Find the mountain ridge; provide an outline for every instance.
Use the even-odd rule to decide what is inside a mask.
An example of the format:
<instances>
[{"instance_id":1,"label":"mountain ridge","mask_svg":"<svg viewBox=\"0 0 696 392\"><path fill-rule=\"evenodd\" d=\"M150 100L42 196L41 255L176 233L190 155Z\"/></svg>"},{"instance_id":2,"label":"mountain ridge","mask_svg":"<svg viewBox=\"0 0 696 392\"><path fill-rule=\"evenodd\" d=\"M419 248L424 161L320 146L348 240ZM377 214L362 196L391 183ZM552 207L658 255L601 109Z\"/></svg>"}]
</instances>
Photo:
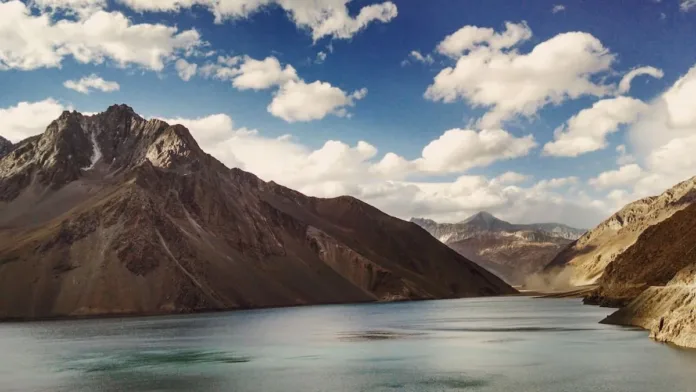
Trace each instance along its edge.
<instances>
[{"instance_id":1,"label":"mountain ridge","mask_svg":"<svg viewBox=\"0 0 696 392\"><path fill-rule=\"evenodd\" d=\"M63 112L42 134L19 142L0 162L0 318L36 318L118 314L153 314L328 303L448 298L512 293L516 291L482 268L439 243L417 225L394 218L352 197L322 199L310 197L236 168L229 169L201 149L185 127L142 118L128 105L112 105L104 112L88 116L75 112Z\"/></svg>"},{"instance_id":2,"label":"mountain ridge","mask_svg":"<svg viewBox=\"0 0 696 392\"><path fill-rule=\"evenodd\" d=\"M424 228L436 238L470 259L512 284L523 284L528 277L541 269L564 247L582 234L583 230L573 228L566 225L550 223L532 224L514 224L501 220L489 213L481 211L458 223L438 223L431 219L413 218L409 220Z\"/></svg>"}]
</instances>

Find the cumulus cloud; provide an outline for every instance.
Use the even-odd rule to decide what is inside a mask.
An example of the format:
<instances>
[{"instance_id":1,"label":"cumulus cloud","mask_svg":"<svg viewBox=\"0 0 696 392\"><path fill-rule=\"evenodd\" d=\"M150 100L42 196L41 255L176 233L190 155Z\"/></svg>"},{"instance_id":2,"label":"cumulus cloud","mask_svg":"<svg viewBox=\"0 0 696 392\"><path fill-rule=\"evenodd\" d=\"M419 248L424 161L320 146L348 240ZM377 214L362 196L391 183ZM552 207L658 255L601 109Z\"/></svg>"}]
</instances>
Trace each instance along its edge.
<instances>
[{"instance_id":1,"label":"cumulus cloud","mask_svg":"<svg viewBox=\"0 0 696 392\"><path fill-rule=\"evenodd\" d=\"M422 158L416 161L421 171L438 173L463 171L472 167L488 165L494 161L514 158L527 155L531 149L536 146L533 136L529 135L518 138L503 130L486 130L478 131L458 129L453 129L445 132L441 137L425 146L422 153Z\"/></svg>"},{"instance_id":2,"label":"cumulus cloud","mask_svg":"<svg viewBox=\"0 0 696 392\"><path fill-rule=\"evenodd\" d=\"M266 181L272 180L310 195L320 197L332 197L347 194L360 198L390 214L406 219L412 216L422 216L445 221L456 221L482 209L516 221L535 221L541 215L550 220L559 220L584 227L596 224L603 217L604 211L591 206L589 202L576 195L568 195L565 186L574 183L574 179L556 179L541 181L525 187L518 186L531 178L521 173L507 172L490 179L484 176L460 174L454 180L427 182L409 180L412 176L421 177L425 168L419 164L423 157L409 161L391 152L381 156L375 146L365 141L350 144L337 140L328 140L317 148L311 148L288 135L277 137L264 136L261 132L237 127L228 115L219 114L193 119L178 118L164 119L170 123L180 123L188 127L203 149L229 166L238 167L256 174ZM490 164L490 158L479 158L497 151L515 151L515 148L487 148L486 152L477 152L463 142L449 149L460 149L447 153L473 162L466 164L458 163L459 168ZM396 173L392 170L376 170L391 159L396 166L406 164L405 172ZM448 134L462 139L477 137L479 145L486 145L487 135L471 135L455 132ZM510 138L491 138L487 143L510 143ZM455 171L442 167L442 174ZM429 144L442 143L443 136ZM518 137L512 143L523 143Z\"/></svg>"},{"instance_id":3,"label":"cumulus cloud","mask_svg":"<svg viewBox=\"0 0 696 392\"><path fill-rule=\"evenodd\" d=\"M14 143L18 142L28 137L42 133L51 122L60 116L64 110L70 110L70 108L51 98L42 101L34 102L20 102L16 105L5 108L0 108L0 135Z\"/></svg>"},{"instance_id":4,"label":"cumulus cloud","mask_svg":"<svg viewBox=\"0 0 696 392\"><path fill-rule=\"evenodd\" d=\"M556 5L554 5L552 9L552 13L556 14L557 13L562 12L566 10L566 8L564 5L560 4Z\"/></svg>"},{"instance_id":5,"label":"cumulus cloud","mask_svg":"<svg viewBox=\"0 0 696 392\"><path fill-rule=\"evenodd\" d=\"M175 64L175 68L179 77L184 81L188 81L196 74L198 66L194 63L190 63L184 59L178 59Z\"/></svg>"},{"instance_id":6,"label":"cumulus cloud","mask_svg":"<svg viewBox=\"0 0 696 392\"><path fill-rule=\"evenodd\" d=\"M267 108L269 113L288 122L303 122L322 119L330 113L340 117L348 115L346 107L354 106L356 100L363 99L367 94L367 89L356 90L353 94L348 94L342 90L326 82L316 81L312 83L291 80L282 85Z\"/></svg>"},{"instance_id":7,"label":"cumulus cloud","mask_svg":"<svg viewBox=\"0 0 696 392\"><path fill-rule=\"evenodd\" d=\"M696 66L694 66L665 92L654 99L640 117L627 129L627 138L630 146L631 154L626 154L628 147L619 145L618 149L621 168L598 174L592 181L593 185L611 188L610 181L618 181L616 186L625 188L609 194L609 201L614 201L613 209L621 207L626 202L650 195L658 194L680 182L695 175L696 159L693 152L696 147L696 114L693 98L696 94ZM628 158L621 159L624 154Z\"/></svg>"},{"instance_id":8,"label":"cumulus cloud","mask_svg":"<svg viewBox=\"0 0 696 392\"><path fill-rule=\"evenodd\" d=\"M134 24L125 16L118 12L97 11L84 18L73 20L66 19L55 21L47 14L34 15L29 7L20 1L0 2L0 70L16 69L23 70L31 70L42 68L60 67L64 58L69 56L80 63L102 63L108 60L120 67L134 65L147 69L158 71L163 70L165 62L172 60L176 54L191 51L203 44L199 34L195 29L180 31L175 27L148 23Z\"/></svg>"},{"instance_id":9,"label":"cumulus cloud","mask_svg":"<svg viewBox=\"0 0 696 392\"><path fill-rule=\"evenodd\" d=\"M367 88L362 88L350 93L323 81L316 81L309 83L299 77L294 67L288 64L283 67L277 58L270 56L261 61L247 56L228 57L220 56L215 63L210 63L201 67L201 74L206 77L232 81L233 86L240 90L251 89L255 90L276 89L271 102L266 108L269 113L288 122L303 122L321 119L331 114L341 117L349 116L348 108L354 106L356 101L364 99L367 94Z\"/></svg>"},{"instance_id":10,"label":"cumulus cloud","mask_svg":"<svg viewBox=\"0 0 696 392\"><path fill-rule=\"evenodd\" d=\"M643 172L640 166L636 164L630 164L622 166L616 170L607 171L600 174L596 177L589 180L589 184L599 189L606 188L622 187L622 186L634 184L642 176Z\"/></svg>"},{"instance_id":11,"label":"cumulus cloud","mask_svg":"<svg viewBox=\"0 0 696 392\"><path fill-rule=\"evenodd\" d=\"M606 148L607 144L606 136L611 133L617 131L619 126L623 124L629 124L637 120L640 114L647 110L648 105L637 99L626 97L616 97L595 102L592 107L584 109L574 116L563 126L555 130L554 141L547 143L542 151L547 155L573 157L586 153Z\"/></svg>"},{"instance_id":12,"label":"cumulus cloud","mask_svg":"<svg viewBox=\"0 0 696 392\"><path fill-rule=\"evenodd\" d=\"M526 23L517 24L508 22L504 31L497 34L493 29L467 26L446 37L437 47L438 52L456 59L456 65L441 70L424 94L427 99L449 103L462 99L472 106L490 108L478 124L484 128L494 127L516 115L531 116L547 104L556 104L585 95L600 97L612 93L613 87L593 81L593 77L610 70L615 57L598 39L588 33L578 32L563 33L538 44L529 53L523 53L516 47L533 35Z\"/></svg>"},{"instance_id":13,"label":"cumulus cloud","mask_svg":"<svg viewBox=\"0 0 696 392\"><path fill-rule=\"evenodd\" d=\"M501 184L516 184L524 182L530 179L531 176L512 171L508 171L494 178L493 180Z\"/></svg>"},{"instance_id":14,"label":"cumulus cloud","mask_svg":"<svg viewBox=\"0 0 696 392\"><path fill-rule=\"evenodd\" d=\"M322 51L320 51L319 53L318 51L315 61L315 63L320 64L324 63L327 57L327 53Z\"/></svg>"},{"instance_id":15,"label":"cumulus cloud","mask_svg":"<svg viewBox=\"0 0 696 392\"><path fill-rule=\"evenodd\" d=\"M309 30L314 41L327 37L338 39L349 39L372 23L377 22L387 23L397 16L398 12L396 5L390 1L361 7L356 16L351 16L348 9L348 3L352 0L315 0L311 1L303 0L119 0L124 4L137 11L177 11L199 5L208 9L214 14L216 23L221 23L229 19L235 19L246 18L270 6L278 6L285 10L290 18L298 28Z\"/></svg>"},{"instance_id":16,"label":"cumulus cloud","mask_svg":"<svg viewBox=\"0 0 696 392\"><path fill-rule=\"evenodd\" d=\"M661 79L664 75L663 71L654 67L648 66L633 69L624 75L619 84L618 91L619 94L626 94L630 89L631 83L635 77L643 75L648 75L658 79Z\"/></svg>"},{"instance_id":17,"label":"cumulus cloud","mask_svg":"<svg viewBox=\"0 0 696 392\"><path fill-rule=\"evenodd\" d=\"M438 175L452 173L461 173L471 168L487 166L496 161L507 160L527 155L536 144L532 135L517 138L504 130L483 130L479 131L464 129L452 129L444 132L439 138L428 143L423 149L420 157L411 161L393 153L386 154L371 170L389 177L402 177L409 173L432 174Z\"/></svg>"},{"instance_id":18,"label":"cumulus cloud","mask_svg":"<svg viewBox=\"0 0 696 392\"><path fill-rule=\"evenodd\" d=\"M107 81L95 74L91 74L91 75L83 77L77 81L73 80L68 80L63 83L64 87L71 89L83 94L88 94L91 92L96 90L104 92L111 92L120 90L120 86L117 82Z\"/></svg>"}]
</instances>

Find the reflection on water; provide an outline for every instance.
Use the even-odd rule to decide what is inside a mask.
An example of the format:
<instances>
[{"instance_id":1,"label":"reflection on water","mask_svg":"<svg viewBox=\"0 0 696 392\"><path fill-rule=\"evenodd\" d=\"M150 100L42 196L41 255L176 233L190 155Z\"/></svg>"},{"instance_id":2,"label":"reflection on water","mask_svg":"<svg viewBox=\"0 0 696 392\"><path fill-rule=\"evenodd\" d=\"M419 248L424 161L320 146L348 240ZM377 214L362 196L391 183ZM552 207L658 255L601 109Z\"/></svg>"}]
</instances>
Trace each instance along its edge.
<instances>
[{"instance_id":1,"label":"reflection on water","mask_svg":"<svg viewBox=\"0 0 696 392\"><path fill-rule=\"evenodd\" d=\"M508 298L306 307L181 316L0 324L0 391L15 391L331 391L696 391L696 353L651 342L644 331L597 324L611 310L581 305L578 300Z\"/></svg>"}]
</instances>

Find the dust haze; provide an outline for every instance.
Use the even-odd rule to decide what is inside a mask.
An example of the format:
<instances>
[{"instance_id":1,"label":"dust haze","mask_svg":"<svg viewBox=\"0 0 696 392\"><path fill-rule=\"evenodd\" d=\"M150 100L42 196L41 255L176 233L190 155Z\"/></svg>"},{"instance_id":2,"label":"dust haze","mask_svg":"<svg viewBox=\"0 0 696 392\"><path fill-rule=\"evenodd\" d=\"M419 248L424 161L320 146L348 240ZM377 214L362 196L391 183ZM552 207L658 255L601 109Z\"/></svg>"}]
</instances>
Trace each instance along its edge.
<instances>
[{"instance_id":1,"label":"dust haze","mask_svg":"<svg viewBox=\"0 0 696 392\"><path fill-rule=\"evenodd\" d=\"M528 290L543 292L552 292L563 291L576 288L571 282L572 274L572 267L558 267L551 270L538 272L526 277L523 287Z\"/></svg>"}]
</instances>

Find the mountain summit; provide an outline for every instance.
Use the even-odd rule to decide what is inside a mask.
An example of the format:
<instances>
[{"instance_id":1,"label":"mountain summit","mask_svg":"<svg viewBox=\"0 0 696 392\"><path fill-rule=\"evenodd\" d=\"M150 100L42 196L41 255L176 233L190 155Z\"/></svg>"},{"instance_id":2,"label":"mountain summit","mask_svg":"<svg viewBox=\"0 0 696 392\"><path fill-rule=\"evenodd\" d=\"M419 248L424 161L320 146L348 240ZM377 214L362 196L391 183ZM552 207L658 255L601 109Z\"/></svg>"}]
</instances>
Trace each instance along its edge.
<instances>
[{"instance_id":1,"label":"mountain summit","mask_svg":"<svg viewBox=\"0 0 696 392\"><path fill-rule=\"evenodd\" d=\"M461 254L493 272L511 284L522 284L527 276L538 271L553 259L559 251L581 235L585 231L560 224L554 223L530 224L513 224L500 219L487 212L481 211L458 223L438 223L432 220L412 217L411 221L421 226L442 242L448 245Z\"/></svg>"},{"instance_id":2,"label":"mountain summit","mask_svg":"<svg viewBox=\"0 0 696 392\"><path fill-rule=\"evenodd\" d=\"M238 169L230 169L203 151L185 127L142 118L126 105L113 105L102 113L88 116L75 112L64 112L41 134L16 143L0 161L0 318L31 318L115 314L148 314L327 303L464 297L514 293L513 288L439 242L415 224L396 219L352 197L322 199L310 197Z\"/></svg>"}]
</instances>

